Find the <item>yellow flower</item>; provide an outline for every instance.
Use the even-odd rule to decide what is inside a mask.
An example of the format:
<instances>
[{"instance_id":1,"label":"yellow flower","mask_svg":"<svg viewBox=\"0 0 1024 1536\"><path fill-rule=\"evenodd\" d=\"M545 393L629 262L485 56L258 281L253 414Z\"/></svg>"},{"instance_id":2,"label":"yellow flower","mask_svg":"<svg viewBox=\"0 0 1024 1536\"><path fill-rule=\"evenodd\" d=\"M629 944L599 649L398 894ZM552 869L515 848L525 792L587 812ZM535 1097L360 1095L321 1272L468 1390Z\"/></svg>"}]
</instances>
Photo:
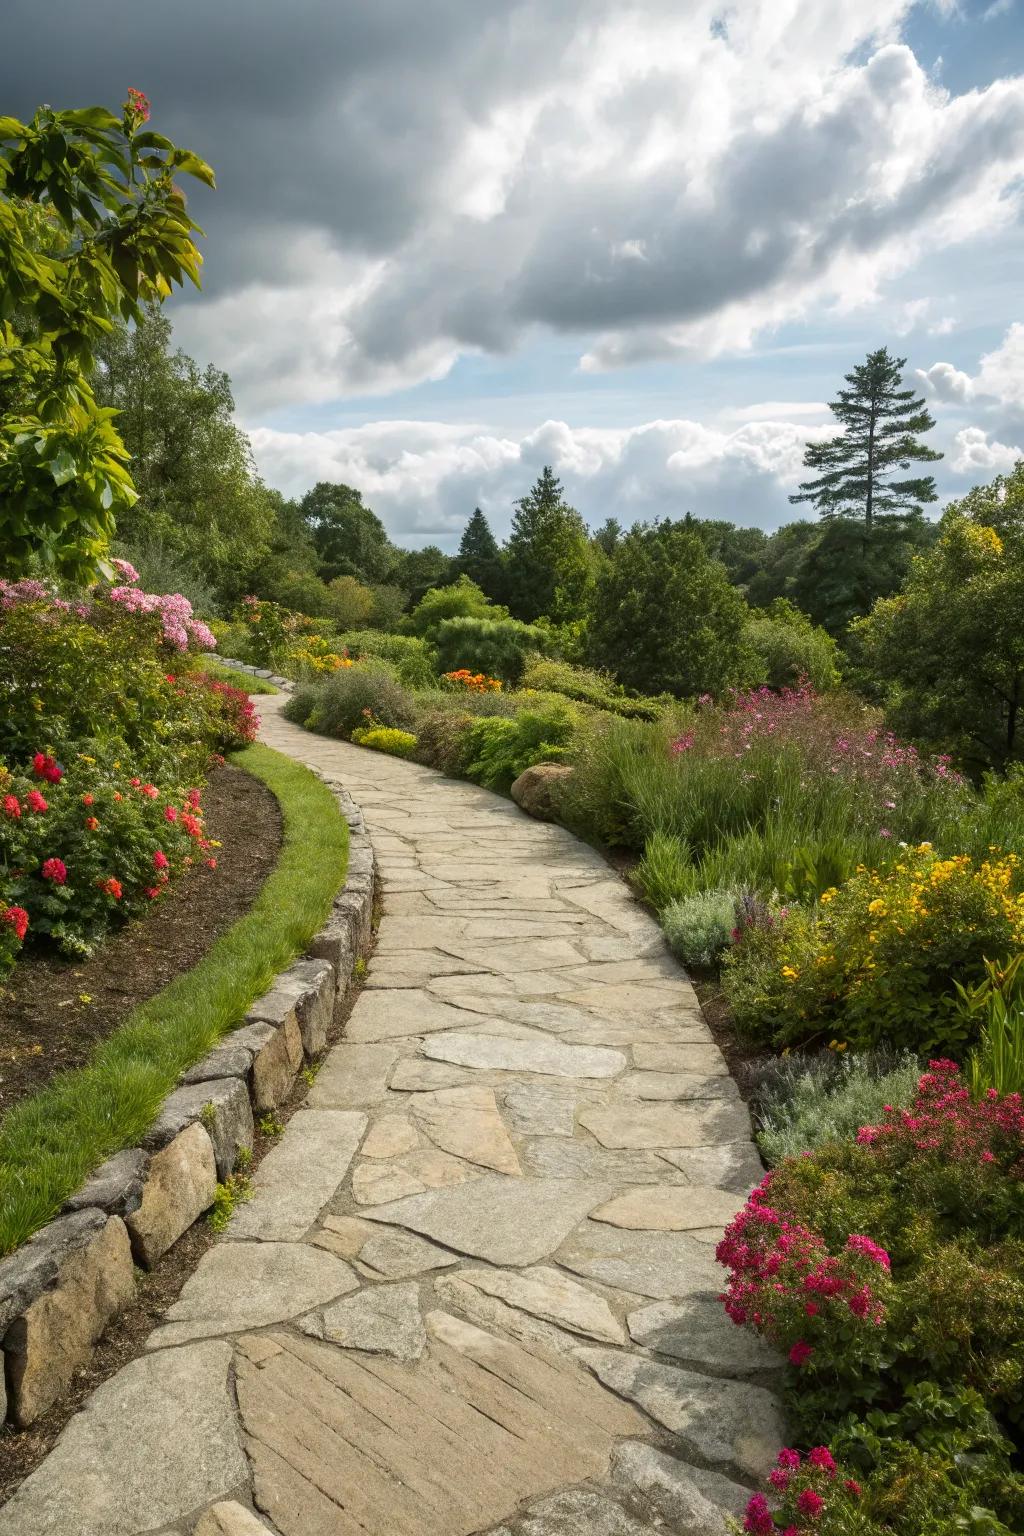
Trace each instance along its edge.
<instances>
[{"instance_id":1,"label":"yellow flower","mask_svg":"<svg viewBox=\"0 0 1024 1536\"><path fill-rule=\"evenodd\" d=\"M798 978L799 974L799 969L789 965L784 965L781 970L781 974L783 978L790 981Z\"/></svg>"}]
</instances>

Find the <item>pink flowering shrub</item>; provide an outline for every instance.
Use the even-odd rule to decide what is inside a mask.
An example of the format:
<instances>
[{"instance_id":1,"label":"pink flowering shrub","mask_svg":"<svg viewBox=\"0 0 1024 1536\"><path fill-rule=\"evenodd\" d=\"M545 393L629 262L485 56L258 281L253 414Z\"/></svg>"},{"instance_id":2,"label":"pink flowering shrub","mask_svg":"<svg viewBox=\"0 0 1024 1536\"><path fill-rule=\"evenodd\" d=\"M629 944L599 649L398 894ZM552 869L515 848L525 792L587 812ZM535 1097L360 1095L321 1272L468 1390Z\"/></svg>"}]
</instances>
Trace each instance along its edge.
<instances>
[{"instance_id":1,"label":"pink flowering shrub","mask_svg":"<svg viewBox=\"0 0 1024 1536\"><path fill-rule=\"evenodd\" d=\"M735 1323L756 1328L788 1357L793 1382L792 1409L795 1423L817 1433L853 1409L898 1408L912 1385L931 1379L981 1391L1007 1427L1024 1423L1024 1200L1024 1106L1019 1095L972 1100L954 1063L937 1061L921 1079L913 1107L889 1114L881 1125L862 1129L856 1142L829 1144L804 1157L788 1159L765 1178L727 1230L717 1254L730 1273L723 1303Z\"/></svg>"}]
</instances>

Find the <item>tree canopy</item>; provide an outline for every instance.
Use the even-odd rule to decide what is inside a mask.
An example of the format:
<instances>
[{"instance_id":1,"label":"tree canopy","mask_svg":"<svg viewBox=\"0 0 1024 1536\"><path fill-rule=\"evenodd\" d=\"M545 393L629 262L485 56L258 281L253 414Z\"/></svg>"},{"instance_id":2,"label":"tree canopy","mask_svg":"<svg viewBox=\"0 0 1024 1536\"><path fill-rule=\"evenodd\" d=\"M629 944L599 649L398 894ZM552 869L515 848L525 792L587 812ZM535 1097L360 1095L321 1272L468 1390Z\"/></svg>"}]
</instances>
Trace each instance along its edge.
<instances>
[{"instance_id":1,"label":"tree canopy","mask_svg":"<svg viewBox=\"0 0 1024 1536\"><path fill-rule=\"evenodd\" d=\"M529 493L517 501L506 552L507 602L513 616L530 623L544 614L556 624L577 621L585 615L594 578L594 556L583 519L577 511L565 503L561 484L547 465Z\"/></svg>"},{"instance_id":2,"label":"tree canopy","mask_svg":"<svg viewBox=\"0 0 1024 1536\"><path fill-rule=\"evenodd\" d=\"M464 574L480 587L492 601L501 601L505 584L503 560L500 549L484 513L477 506L469 519L463 532L453 568L457 575Z\"/></svg>"},{"instance_id":3,"label":"tree canopy","mask_svg":"<svg viewBox=\"0 0 1024 1536\"><path fill-rule=\"evenodd\" d=\"M663 522L636 526L622 539L598 580L588 632L590 660L614 673L624 685L644 693L671 692L683 697L722 692L725 688L755 680L760 666L745 638L747 604L731 584L723 564L710 558L700 534L680 523Z\"/></svg>"},{"instance_id":4,"label":"tree canopy","mask_svg":"<svg viewBox=\"0 0 1024 1536\"><path fill-rule=\"evenodd\" d=\"M319 482L300 500L300 511L308 527L318 557L320 573L327 582L340 575L350 575L369 583L380 583L387 580L395 560L395 553L382 522L372 510L364 505L360 491L341 483Z\"/></svg>"},{"instance_id":5,"label":"tree canopy","mask_svg":"<svg viewBox=\"0 0 1024 1536\"><path fill-rule=\"evenodd\" d=\"M61 576L87 581L100 570L119 517L133 504L136 496L112 410L98 403L90 383L97 346L116 320L139 319L145 302L160 302L187 279L198 286L201 257L194 238L197 231L175 177L187 173L213 186L213 171L198 157L148 128L149 104L139 91L131 91L119 117L102 106L61 112L42 107L28 124L0 116L0 491L5 513L0 531L0 568L18 574L34 559Z\"/></svg>"},{"instance_id":6,"label":"tree canopy","mask_svg":"<svg viewBox=\"0 0 1024 1536\"><path fill-rule=\"evenodd\" d=\"M825 441L808 443L803 460L806 468L819 472L789 498L792 503L810 502L822 518L849 517L860 519L869 534L877 517L920 513L923 505L938 499L932 475L897 478L897 473L907 471L913 463L937 461L943 455L921 441L920 435L936 425L923 400L901 384L906 358L893 358L884 347L869 354L865 362L845 376L847 385L829 407L844 429L843 433Z\"/></svg>"},{"instance_id":7,"label":"tree canopy","mask_svg":"<svg viewBox=\"0 0 1024 1536\"><path fill-rule=\"evenodd\" d=\"M931 552L915 561L903 591L876 604L871 614L853 628L864 669L880 683L889 718L896 728L935 748L954 747L963 759L977 766L1003 767L1024 753L1024 460L1012 472L949 506L941 519L939 541Z\"/></svg>"}]
</instances>

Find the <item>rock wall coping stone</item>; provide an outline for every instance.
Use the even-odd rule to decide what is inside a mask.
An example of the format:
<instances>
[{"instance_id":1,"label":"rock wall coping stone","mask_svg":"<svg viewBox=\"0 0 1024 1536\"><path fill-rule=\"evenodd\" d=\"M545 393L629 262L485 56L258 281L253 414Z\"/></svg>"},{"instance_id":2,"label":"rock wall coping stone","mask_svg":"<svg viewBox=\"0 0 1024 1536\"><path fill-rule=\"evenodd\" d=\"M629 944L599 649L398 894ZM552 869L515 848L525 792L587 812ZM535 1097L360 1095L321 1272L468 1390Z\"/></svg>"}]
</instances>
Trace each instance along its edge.
<instances>
[{"instance_id":1,"label":"rock wall coping stone","mask_svg":"<svg viewBox=\"0 0 1024 1536\"><path fill-rule=\"evenodd\" d=\"M24 1428L46 1411L89 1357L104 1328L134 1297L134 1262L151 1269L213 1201L218 1180L224 1181L235 1168L240 1149L252 1147L255 1115L275 1110L288 1099L304 1062L324 1050L333 1017L350 984L356 959L370 941L376 863L360 809L339 784L328 781L351 832L347 880L305 955L279 974L270 990L252 1004L242 1024L183 1074L180 1086L169 1095L139 1147L119 1151L96 1169L55 1218L0 1264L0 1414ZM216 658L251 675L266 677L287 691L293 684L264 670Z\"/></svg>"}]
</instances>

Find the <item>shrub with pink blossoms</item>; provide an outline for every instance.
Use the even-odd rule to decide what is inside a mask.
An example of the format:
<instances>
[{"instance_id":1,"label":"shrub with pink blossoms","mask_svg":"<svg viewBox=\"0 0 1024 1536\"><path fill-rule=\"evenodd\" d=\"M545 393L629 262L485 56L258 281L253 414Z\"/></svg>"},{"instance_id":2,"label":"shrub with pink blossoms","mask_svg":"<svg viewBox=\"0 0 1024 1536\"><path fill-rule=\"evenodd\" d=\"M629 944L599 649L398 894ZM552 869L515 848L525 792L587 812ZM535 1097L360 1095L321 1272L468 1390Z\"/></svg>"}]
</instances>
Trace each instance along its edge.
<instances>
[{"instance_id":1,"label":"shrub with pink blossoms","mask_svg":"<svg viewBox=\"0 0 1024 1536\"><path fill-rule=\"evenodd\" d=\"M1019 1094L973 1100L954 1063L936 1061L922 1077L911 1109L889 1113L880 1125L862 1129L856 1141L828 1144L803 1157L787 1159L767 1176L731 1224L717 1251L730 1274L722 1303L735 1323L754 1328L775 1344L789 1361L792 1422L813 1434L840 1423L848 1410L898 1407L916 1384L931 1380L981 1391L1006 1431L1017 1437L1024 1422L1018 1408L1024 1397L1024 1105Z\"/></svg>"}]
</instances>

